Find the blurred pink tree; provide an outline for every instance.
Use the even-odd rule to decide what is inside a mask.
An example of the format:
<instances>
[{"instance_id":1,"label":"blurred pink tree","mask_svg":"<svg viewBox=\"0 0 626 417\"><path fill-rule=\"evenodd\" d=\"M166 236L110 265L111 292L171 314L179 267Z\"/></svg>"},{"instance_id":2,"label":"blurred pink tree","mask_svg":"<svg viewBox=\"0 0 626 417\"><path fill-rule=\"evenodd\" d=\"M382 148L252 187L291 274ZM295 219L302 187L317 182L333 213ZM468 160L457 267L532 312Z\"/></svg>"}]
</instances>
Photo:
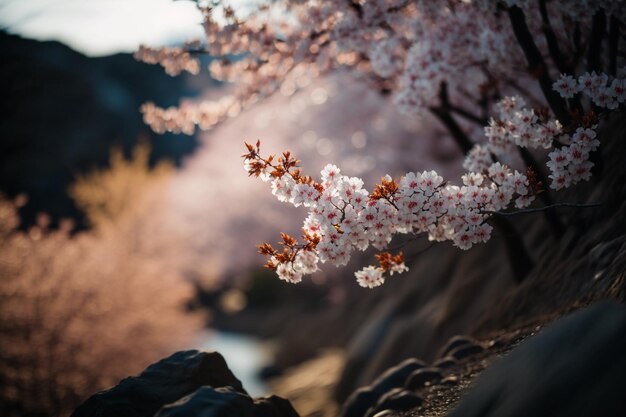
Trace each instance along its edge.
<instances>
[{"instance_id":1,"label":"blurred pink tree","mask_svg":"<svg viewBox=\"0 0 626 417\"><path fill-rule=\"evenodd\" d=\"M145 146L137 149L132 160L126 162L118 151L112 154L112 168L83 176L73 188L73 193L96 228L92 231L73 233L71 222L63 222L59 229L49 229L46 215L41 215L39 224L27 230L19 229L18 203L0 197L0 402L5 408L0 411L4 415L67 415L81 401L98 390L114 385L119 379L136 372L173 349L187 346L201 324L199 318L185 311L185 303L193 295L174 260L176 244L171 242L149 215L158 207L160 193L154 191L166 185L169 176L165 167L152 172L147 165L147 150Z\"/></svg>"}]
</instances>

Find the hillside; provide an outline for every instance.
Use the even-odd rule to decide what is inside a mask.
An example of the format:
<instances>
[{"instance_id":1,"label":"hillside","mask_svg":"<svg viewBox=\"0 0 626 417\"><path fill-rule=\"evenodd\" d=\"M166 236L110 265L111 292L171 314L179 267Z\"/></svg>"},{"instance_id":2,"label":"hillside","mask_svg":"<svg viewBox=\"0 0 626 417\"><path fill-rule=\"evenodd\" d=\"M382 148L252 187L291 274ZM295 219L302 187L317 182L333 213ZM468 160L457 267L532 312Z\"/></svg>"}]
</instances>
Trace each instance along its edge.
<instances>
[{"instance_id":1,"label":"hillside","mask_svg":"<svg viewBox=\"0 0 626 417\"><path fill-rule=\"evenodd\" d=\"M192 80L188 77L171 78L159 67L138 62L129 54L120 54L99 58L89 58L58 42L39 42L0 32L0 53L3 57L0 67L0 88L2 92L0 130L3 139L0 143L0 190L12 196L18 193L26 193L31 200L22 212L26 224L31 223L37 212L46 211L57 221L60 217L71 217L80 220L80 215L65 192L76 174L107 163L111 147L120 146L128 152L141 137L148 138L153 146L153 159L167 158L178 162L196 148L197 142L193 136L154 135L143 123L138 108L144 102L150 100L166 106L176 104L180 96L193 96L212 83L208 76Z\"/></svg>"}]
</instances>

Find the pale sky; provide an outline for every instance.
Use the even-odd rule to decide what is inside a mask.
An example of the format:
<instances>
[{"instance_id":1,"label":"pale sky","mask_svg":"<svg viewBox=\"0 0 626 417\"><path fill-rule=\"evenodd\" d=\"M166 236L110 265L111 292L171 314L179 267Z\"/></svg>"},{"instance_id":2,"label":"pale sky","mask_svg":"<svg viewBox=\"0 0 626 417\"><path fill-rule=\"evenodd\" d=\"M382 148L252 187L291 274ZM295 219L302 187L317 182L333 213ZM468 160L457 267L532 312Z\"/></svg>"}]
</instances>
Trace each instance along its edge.
<instances>
[{"instance_id":1,"label":"pale sky","mask_svg":"<svg viewBox=\"0 0 626 417\"><path fill-rule=\"evenodd\" d=\"M202 37L201 16L194 3L190 1L152 0L0 0L0 27L5 28L10 32L19 34L25 37L43 40L58 40L89 56L98 56L121 52L133 52L141 43L154 46L179 43L189 39Z\"/></svg>"}]
</instances>

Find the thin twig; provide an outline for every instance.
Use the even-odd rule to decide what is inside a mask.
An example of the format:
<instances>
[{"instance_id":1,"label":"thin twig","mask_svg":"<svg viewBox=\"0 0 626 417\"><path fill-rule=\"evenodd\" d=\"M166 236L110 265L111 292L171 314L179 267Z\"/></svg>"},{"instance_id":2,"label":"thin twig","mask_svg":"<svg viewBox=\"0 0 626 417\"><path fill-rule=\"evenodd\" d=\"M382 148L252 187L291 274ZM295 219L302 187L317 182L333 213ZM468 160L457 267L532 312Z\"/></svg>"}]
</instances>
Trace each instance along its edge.
<instances>
[{"instance_id":1,"label":"thin twig","mask_svg":"<svg viewBox=\"0 0 626 417\"><path fill-rule=\"evenodd\" d=\"M600 203L592 203L588 204L578 203L556 203L551 205L537 208L527 209L518 210L509 212L491 211L483 211L483 213L490 214L507 217L516 215L520 214L524 214L540 212L555 208L567 207L574 208L593 208L602 206Z\"/></svg>"},{"instance_id":2,"label":"thin twig","mask_svg":"<svg viewBox=\"0 0 626 417\"><path fill-rule=\"evenodd\" d=\"M428 246L414 253L407 255L407 257L409 257L413 258L418 256L426 252L434 247L438 242L431 242Z\"/></svg>"},{"instance_id":3,"label":"thin twig","mask_svg":"<svg viewBox=\"0 0 626 417\"><path fill-rule=\"evenodd\" d=\"M410 243L420 239L428 236L429 235L425 233L421 233L413 236L410 238L394 246L385 249L388 250L395 251L403 248Z\"/></svg>"}]
</instances>

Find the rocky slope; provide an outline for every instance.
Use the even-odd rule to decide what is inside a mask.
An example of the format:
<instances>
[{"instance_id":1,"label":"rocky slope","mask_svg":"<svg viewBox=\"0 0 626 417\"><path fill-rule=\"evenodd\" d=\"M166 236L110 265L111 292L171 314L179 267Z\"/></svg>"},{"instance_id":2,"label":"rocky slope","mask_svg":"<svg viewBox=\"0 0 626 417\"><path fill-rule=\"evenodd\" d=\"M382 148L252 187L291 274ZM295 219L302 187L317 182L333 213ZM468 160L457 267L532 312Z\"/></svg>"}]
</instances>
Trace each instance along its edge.
<instances>
[{"instance_id":1,"label":"rocky slope","mask_svg":"<svg viewBox=\"0 0 626 417\"><path fill-rule=\"evenodd\" d=\"M626 119L618 114L601 127L603 170L592 182L557 196L559 201L599 204L593 208L565 208L560 212L567 226L566 234L558 237L550 235L542 217L536 214L521 218L518 224L535 260L535 267L521 284L515 283L498 239L465 253L440 245L417 260L408 276L393 280L372 298L364 298L343 307L343 316L335 316L335 326L323 327L331 314L317 320L316 339L331 335L340 326L354 326L353 339L345 351L326 351L319 358L292 369L272 384L273 390L289 399L304 416L380 417L387 416L424 417L453 416L613 416L626 414L626 403L622 394L622 380L626 370L626 240L626 166L622 162L626 149ZM219 395L234 395L229 391Z\"/></svg>"},{"instance_id":2,"label":"rocky slope","mask_svg":"<svg viewBox=\"0 0 626 417\"><path fill-rule=\"evenodd\" d=\"M544 327L539 326L502 332L490 340L479 342L466 336L456 336L449 340L439 353L439 359L429 364L415 358L405 360L381 374L370 384L355 391L340 408L339 417L438 417L442 416L511 417L524 415L560 417L611 416L626 415L626 400L621 389L626 366L626 306L610 302L600 302ZM163 417L168 416L215 417L297 417L298 413L288 400L275 396L252 399L218 353L182 351L152 365L138 376L125 379L116 386L91 397L73 413L73 417L94 416ZM320 400L316 392L325 387L325 363L318 361L309 365L310 389L294 394L301 397L296 404L305 415L336 415L337 411L327 404L324 410L307 407L302 398ZM302 372L295 381L284 381L288 385L302 385Z\"/></svg>"}]
</instances>

